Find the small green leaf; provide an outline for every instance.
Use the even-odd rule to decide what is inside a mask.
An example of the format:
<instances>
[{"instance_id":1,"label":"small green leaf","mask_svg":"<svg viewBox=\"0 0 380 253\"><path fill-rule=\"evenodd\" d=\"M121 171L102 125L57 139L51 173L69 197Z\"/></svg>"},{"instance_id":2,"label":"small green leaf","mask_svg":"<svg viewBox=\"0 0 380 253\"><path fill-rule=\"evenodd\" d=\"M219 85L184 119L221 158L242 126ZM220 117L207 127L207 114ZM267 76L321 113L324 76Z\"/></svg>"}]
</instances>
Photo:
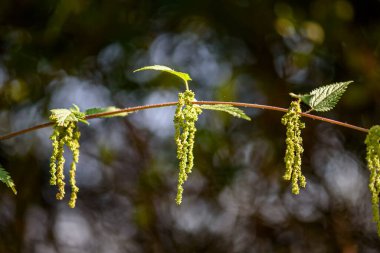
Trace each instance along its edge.
<instances>
[{"instance_id":1,"label":"small green leaf","mask_svg":"<svg viewBox=\"0 0 380 253\"><path fill-rule=\"evenodd\" d=\"M86 110L85 113L87 115L98 114L96 113L110 112L119 110L121 109L113 106L108 106L110 107L98 108L91 108ZM100 117L102 118L121 117L127 116L129 114L126 112L122 112L124 113L119 113L111 115L103 116Z\"/></svg>"},{"instance_id":2,"label":"small green leaf","mask_svg":"<svg viewBox=\"0 0 380 253\"><path fill-rule=\"evenodd\" d=\"M321 87L314 90L309 94L312 96L310 99L311 100L305 99L305 102L303 98L303 102L304 102L309 105L312 109L312 110L319 111L328 111L334 108L337 103L340 99L343 94L346 90L348 85L354 81L346 81L348 82L344 82L336 83L332 84ZM306 96L308 95L303 95Z\"/></svg>"},{"instance_id":3,"label":"small green leaf","mask_svg":"<svg viewBox=\"0 0 380 253\"><path fill-rule=\"evenodd\" d=\"M158 65L155 65L151 66L146 66L133 71L134 72L142 71L147 70L153 70L166 72L174 75L182 79L185 83L187 89L188 89L188 85L187 82L192 80L189 74L183 72L179 72L172 69L166 66Z\"/></svg>"},{"instance_id":4,"label":"small green leaf","mask_svg":"<svg viewBox=\"0 0 380 253\"><path fill-rule=\"evenodd\" d=\"M82 122L86 124L89 124L85 119L86 114L80 111L79 107L77 105L73 104L73 106L69 109L54 109L50 110L51 114L49 118L59 126L66 126L70 122L78 122L78 121Z\"/></svg>"},{"instance_id":5,"label":"small green leaf","mask_svg":"<svg viewBox=\"0 0 380 253\"><path fill-rule=\"evenodd\" d=\"M68 122L74 121L78 121L77 117L73 114L71 110L67 109L53 109L49 111L51 111L51 114L50 119L56 122L58 126L66 126Z\"/></svg>"},{"instance_id":6,"label":"small green leaf","mask_svg":"<svg viewBox=\"0 0 380 253\"><path fill-rule=\"evenodd\" d=\"M202 109L211 110L222 111L228 113L233 116L236 117L244 119L249 121L252 119L244 113L244 111L232 105L226 104L217 104L215 105L200 105L201 110Z\"/></svg>"},{"instance_id":7,"label":"small green leaf","mask_svg":"<svg viewBox=\"0 0 380 253\"><path fill-rule=\"evenodd\" d=\"M16 190L15 185L11 177L7 171L4 168L0 167L0 181L1 181L5 184L10 188L11 188L14 194L17 195L17 191Z\"/></svg>"},{"instance_id":8,"label":"small green leaf","mask_svg":"<svg viewBox=\"0 0 380 253\"><path fill-rule=\"evenodd\" d=\"M88 125L89 125L89 123L86 119L85 121L86 114L85 113L80 111L79 107L77 105L73 104L73 105L70 109L70 110L75 117L76 117L77 121L84 123Z\"/></svg>"}]
</instances>

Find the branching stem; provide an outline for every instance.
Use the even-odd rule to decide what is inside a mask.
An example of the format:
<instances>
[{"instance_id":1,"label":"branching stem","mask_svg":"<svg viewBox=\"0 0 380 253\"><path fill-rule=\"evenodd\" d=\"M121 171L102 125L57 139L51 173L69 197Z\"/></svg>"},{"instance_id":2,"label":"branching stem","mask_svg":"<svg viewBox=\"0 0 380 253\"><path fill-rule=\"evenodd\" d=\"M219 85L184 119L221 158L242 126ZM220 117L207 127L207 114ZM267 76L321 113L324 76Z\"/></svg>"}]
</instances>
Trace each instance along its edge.
<instances>
[{"instance_id":1,"label":"branching stem","mask_svg":"<svg viewBox=\"0 0 380 253\"><path fill-rule=\"evenodd\" d=\"M91 119L118 114L120 113L131 112L155 108L173 106L177 104L177 102L167 102L165 103L153 104L133 107L107 112L99 113L86 116L86 120ZM204 105L227 104L239 107L253 108L283 112L287 112L288 109L280 107L248 103L232 102L210 101L195 101L194 104ZM310 114L306 113L301 113L302 116L321 121L349 128L366 133L368 133L368 129L342 122ZM49 122L41 124L25 129L7 134L0 137L0 141L8 139L30 132L40 129L48 127L53 125L55 123Z\"/></svg>"}]
</instances>

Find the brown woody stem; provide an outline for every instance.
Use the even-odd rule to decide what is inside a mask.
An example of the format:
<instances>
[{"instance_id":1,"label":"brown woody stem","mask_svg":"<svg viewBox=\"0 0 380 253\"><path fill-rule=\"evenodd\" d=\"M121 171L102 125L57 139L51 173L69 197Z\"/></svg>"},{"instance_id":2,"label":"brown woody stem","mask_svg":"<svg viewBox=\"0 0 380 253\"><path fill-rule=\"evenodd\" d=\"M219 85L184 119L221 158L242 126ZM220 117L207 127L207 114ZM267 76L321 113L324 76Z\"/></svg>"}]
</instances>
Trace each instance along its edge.
<instances>
[{"instance_id":1,"label":"brown woody stem","mask_svg":"<svg viewBox=\"0 0 380 253\"><path fill-rule=\"evenodd\" d=\"M163 103L147 105L132 107L113 111L94 114L88 116L84 119L92 119L107 116L115 115L115 114L132 112L149 109L156 108L164 107L173 106L177 104L177 102L167 102ZM239 107L254 108L268 110L278 111L283 112L287 112L287 108L257 104L248 103L232 102L210 101L194 101L194 104L204 105L208 105L225 104L234 106ZM368 133L368 129L342 122L310 114L306 113L301 113L302 116L329 123L342 126L348 128L363 132ZM43 128L45 128L53 125L53 122L49 122L41 124L25 129L7 134L0 137L0 141L8 139L30 132Z\"/></svg>"}]
</instances>

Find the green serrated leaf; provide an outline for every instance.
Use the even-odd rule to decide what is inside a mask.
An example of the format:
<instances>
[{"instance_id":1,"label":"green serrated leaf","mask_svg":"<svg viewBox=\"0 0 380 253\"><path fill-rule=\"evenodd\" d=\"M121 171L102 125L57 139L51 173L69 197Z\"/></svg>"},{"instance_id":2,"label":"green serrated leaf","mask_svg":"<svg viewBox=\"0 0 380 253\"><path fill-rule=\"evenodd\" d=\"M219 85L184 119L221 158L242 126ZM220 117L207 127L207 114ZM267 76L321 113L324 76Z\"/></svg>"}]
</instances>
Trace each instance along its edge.
<instances>
[{"instance_id":1,"label":"green serrated leaf","mask_svg":"<svg viewBox=\"0 0 380 253\"><path fill-rule=\"evenodd\" d=\"M244 119L250 121L251 119L250 117L246 115L244 111L232 105L224 104L217 104L215 105L200 105L201 110L202 109L211 110L222 111L228 113L233 116L236 117Z\"/></svg>"},{"instance_id":2,"label":"green serrated leaf","mask_svg":"<svg viewBox=\"0 0 380 253\"><path fill-rule=\"evenodd\" d=\"M0 181L7 185L10 189L11 188L14 194L17 195L17 191L16 190L15 185L11 177L7 171L4 168L0 167Z\"/></svg>"},{"instance_id":3,"label":"green serrated leaf","mask_svg":"<svg viewBox=\"0 0 380 253\"><path fill-rule=\"evenodd\" d=\"M72 111L68 109L53 109L49 111L51 111L51 114L50 119L56 122L58 126L66 126L68 122L77 121L79 121L78 120L74 113L72 113Z\"/></svg>"},{"instance_id":4,"label":"green serrated leaf","mask_svg":"<svg viewBox=\"0 0 380 253\"><path fill-rule=\"evenodd\" d=\"M87 115L98 114L96 113L110 112L119 110L121 109L113 106L108 106L110 107L98 108L91 108L86 110L85 113ZM126 112L122 112L124 113L118 113L113 115L101 116L101 118L121 117L127 116L129 114Z\"/></svg>"},{"instance_id":5,"label":"green serrated leaf","mask_svg":"<svg viewBox=\"0 0 380 253\"><path fill-rule=\"evenodd\" d=\"M313 109L311 110L320 111L328 111L334 108L337 103L340 99L343 94L346 90L348 85L354 81L346 81L348 82L344 82L336 83L332 84L321 87L314 90L305 96L309 95L312 96L309 100L303 101L307 104Z\"/></svg>"},{"instance_id":6,"label":"green serrated leaf","mask_svg":"<svg viewBox=\"0 0 380 253\"><path fill-rule=\"evenodd\" d=\"M89 124L85 119L86 114L80 111L79 107L77 105L73 104L73 106L69 109L54 109L50 110L51 114L49 118L59 126L66 126L70 122L78 122L78 121L82 122L86 124Z\"/></svg>"},{"instance_id":7,"label":"green serrated leaf","mask_svg":"<svg viewBox=\"0 0 380 253\"><path fill-rule=\"evenodd\" d=\"M142 71L147 70L153 70L166 72L174 75L182 79L185 83L187 86L187 81L191 81L192 80L189 74L183 72L179 72L172 69L166 66L158 65L153 65L151 66L146 66L133 71L134 72Z\"/></svg>"}]
</instances>

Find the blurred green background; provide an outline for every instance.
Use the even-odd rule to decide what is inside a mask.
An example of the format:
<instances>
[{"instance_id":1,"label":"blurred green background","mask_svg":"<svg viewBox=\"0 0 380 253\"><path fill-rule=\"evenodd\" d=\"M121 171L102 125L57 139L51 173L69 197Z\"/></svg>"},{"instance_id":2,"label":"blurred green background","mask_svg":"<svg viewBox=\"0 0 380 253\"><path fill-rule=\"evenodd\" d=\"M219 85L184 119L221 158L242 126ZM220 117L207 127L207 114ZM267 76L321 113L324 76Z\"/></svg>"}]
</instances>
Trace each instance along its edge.
<instances>
[{"instance_id":1,"label":"blurred green background","mask_svg":"<svg viewBox=\"0 0 380 253\"><path fill-rule=\"evenodd\" d=\"M199 120L195 148L195 167L185 187L183 204L178 207L175 203L177 168L172 119L175 108L163 108L138 112L126 118L98 119L91 121L89 127L82 125L81 151L77 180L80 190L76 209L70 209L65 201L55 201L56 188L49 185L50 127L0 142L0 162L11 174L19 191L17 197L4 185L0 183L0 252L72 253L77 252L157 252L161 253L202 252L246 252L371 253L380 251L380 241L372 219L363 133L305 118L303 169L309 185L297 196L292 196L288 182L281 180L284 171L285 129L280 123L281 113L251 109L246 111L253 119L252 123L232 118L222 113L204 112ZM67 107L75 103L82 109L110 105L125 107L176 100L178 92L185 89L180 80L157 72L131 73L135 69L145 65L162 64L190 74L193 80L190 84L199 100L239 101L287 107L291 101L288 92L303 93L322 85L340 81L355 80L336 108L323 116L365 127L380 123L380 1L317 0L305 1L237 0L206 1L132 0L67 0L63 1L1 0L0 5L0 135L48 121L49 109Z\"/></svg>"}]
</instances>

